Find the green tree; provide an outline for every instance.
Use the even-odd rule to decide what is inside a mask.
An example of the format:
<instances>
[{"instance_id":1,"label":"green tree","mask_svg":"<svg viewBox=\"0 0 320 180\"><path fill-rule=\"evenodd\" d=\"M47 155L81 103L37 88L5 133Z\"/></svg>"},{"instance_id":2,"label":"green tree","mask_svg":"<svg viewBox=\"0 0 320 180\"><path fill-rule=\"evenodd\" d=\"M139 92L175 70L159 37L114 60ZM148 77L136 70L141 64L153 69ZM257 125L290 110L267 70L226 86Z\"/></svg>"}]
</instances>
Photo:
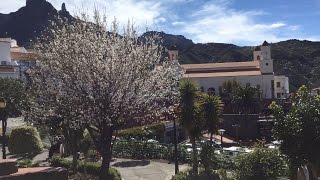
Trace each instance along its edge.
<instances>
[{"instance_id":1,"label":"green tree","mask_svg":"<svg viewBox=\"0 0 320 180\"><path fill-rule=\"evenodd\" d=\"M222 85L222 91L221 96L224 98L231 99L233 92L237 90L240 85L236 80L226 80L228 81L224 81Z\"/></svg>"},{"instance_id":2,"label":"green tree","mask_svg":"<svg viewBox=\"0 0 320 180\"><path fill-rule=\"evenodd\" d=\"M312 96L306 86L301 86L297 92L291 99L292 105L289 112L285 113L282 107L275 102L272 103L269 107L273 112L275 124L273 130L274 137L282 142L280 146L281 152L287 156L289 160L290 169L291 177L296 177L297 167L307 164L312 171L313 177L317 179L320 166L320 119L320 96Z\"/></svg>"},{"instance_id":3,"label":"green tree","mask_svg":"<svg viewBox=\"0 0 320 180\"><path fill-rule=\"evenodd\" d=\"M198 86L194 81L186 80L182 80L179 85L180 97L179 109L178 113L180 118L180 124L187 132L189 136L193 151L192 152L193 172L193 176L197 176L198 174L198 162L197 158L196 139L201 136L201 133L203 125L203 121L201 117L201 104L199 101L200 92Z\"/></svg>"},{"instance_id":4,"label":"green tree","mask_svg":"<svg viewBox=\"0 0 320 180\"><path fill-rule=\"evenodd\" d=\"M217 133L218 125L220 116L222 112L223 108L223 104L220 98L220 97L207 94L203 94L202 99L202 105L203 117L205 121L205 127L207 128L208 132L210 135L210 144L212 145L213 134Z\"/></svg>"},{"instance_id":5,"label":"green tree","mask_svg":"<svg viewBox=\"0 0 320 180\"><path fill-rule=\"evenodd\" d=\"M237 158L236 165L236 173L237 179L242 180L275 180L284 174L285 161L282 158L276 150L273 150L261 147L257 147L253 152L247 154L241 155L238 160Z\"/></svg>"},{"instance_id":6,"label":"green tree","mask_svg":"<svg viewBox=\"0 0 320 180\"><path fill-rule=\"evenodd\" d=\"M232 93L232 103L236 105L239 112L239 113L243 114L247 114L253 112L254 108L259 104L260 98L259 94L259 89L256 88L251 86L252 85L247 84L246 86L240 86L235 90Z\"/></svg>"},{"instance_id":7,"label":"green tree","mask_svg":"<svg viewBox=\"0 0 320 180\"><path fill-rule=\"evenodd\" d=\"M248 114L254 112L258 105L261 100L259 94L259 89L251 86L248 83L245 87L239 86L232 94L232 104L235 105L235 108L238 112L240 114L244 117L244 120L240 123L240 127L245 130L247 129Z\"/></svg>"},{"instance_id":8,"label":"green tree","mask_svg":"<svg viewBox=\"0 0 320 180\"><path fill-rule=\"evenodd\" d=\"M26 88L25 84L21 81L17 79L7 78L0 78L0 97L3 97L7 101L7 105L6 112L9 117L13 116L20 115L22 110L26 107L27 99Z\"/></svg>"}]
</instances>

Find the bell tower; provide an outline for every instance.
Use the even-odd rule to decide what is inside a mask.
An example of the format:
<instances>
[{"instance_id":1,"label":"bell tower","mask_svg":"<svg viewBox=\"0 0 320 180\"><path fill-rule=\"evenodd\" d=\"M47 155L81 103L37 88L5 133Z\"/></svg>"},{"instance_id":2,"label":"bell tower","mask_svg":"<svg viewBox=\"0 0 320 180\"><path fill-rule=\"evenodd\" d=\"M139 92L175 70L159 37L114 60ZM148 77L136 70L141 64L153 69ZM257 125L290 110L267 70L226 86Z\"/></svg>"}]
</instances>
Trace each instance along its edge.
<instances>
[{"instance_id":1,"label":"bell tower","mask_svg":"<svg viewBox=\"0 0 320 180\"><path fill-rule=\"evenodd\" d=\"M271 48L268 42L267 41L263 41L265 42L259 47L261 48L260 55L260 60L259 62L260 66L260 70L262 74L273 74L273 59L271 59Z\"/></svg>"},{"instance_id":2,"label":"bell tower","mask_svg":"<svg viewBox=\"0 0 320 180\"><path fill-rule=\"evenodd\" d=\"M178 50L176 46L175 45L171 45L168 49L169 59L171 61L178 61Z\"/></svg>"}]
</instances>

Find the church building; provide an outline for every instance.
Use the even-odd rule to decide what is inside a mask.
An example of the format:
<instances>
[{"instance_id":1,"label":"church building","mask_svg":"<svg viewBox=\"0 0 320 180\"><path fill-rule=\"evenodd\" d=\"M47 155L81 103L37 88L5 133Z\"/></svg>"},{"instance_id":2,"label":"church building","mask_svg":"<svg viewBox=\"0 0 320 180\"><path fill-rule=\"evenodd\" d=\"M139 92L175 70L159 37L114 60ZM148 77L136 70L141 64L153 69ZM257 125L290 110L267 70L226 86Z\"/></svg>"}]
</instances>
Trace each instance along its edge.
<instances>
[{"instance_id":1,"label":"church building","mask_svg":"<svg viewBox=\"0 0 320 180\"><path fill-rule=\"evenodd\" d=\"M208 92L208 90L215 92L215 94L220 94L222 90L222 85L225 81L230 80L234 80L238 82L243 86L249 84L256 87L260 89L262 98L267 99L277 98L279 99L288 98L289 94L289 86L288 77L282 76L275 76L273 68L273 60L271 57L271 48L268 42L265 41L262 45L256 47L253 53L253 60L244 62L211 63L197 64L187 64L179 65L186 71L182 78L193 80L197 82L203 91ZM168 49L169 51L169 59L173 61L178 61L178 51L176 47L173 46Z\"/></svg>"}]
</instances>

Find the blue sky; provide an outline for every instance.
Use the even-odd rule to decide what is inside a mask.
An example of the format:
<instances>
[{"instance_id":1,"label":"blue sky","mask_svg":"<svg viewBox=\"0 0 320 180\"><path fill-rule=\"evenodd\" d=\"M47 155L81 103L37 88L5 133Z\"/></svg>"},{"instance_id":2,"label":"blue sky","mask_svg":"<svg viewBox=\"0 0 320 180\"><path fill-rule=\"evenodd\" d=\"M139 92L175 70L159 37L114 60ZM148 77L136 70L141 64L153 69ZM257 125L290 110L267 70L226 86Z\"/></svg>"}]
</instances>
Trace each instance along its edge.
<instances>
[{"instance_id":1,"label":"blue sky","mask_svg":"<svg viewBox=\"0 0 320 180\"><path fill-rule=\"evenodd\" d=\"M46 0L53 4L59 10L63 1L65 2L68 10L72 13L76 12L80 9L84 9L89 12L96 6L112 20L114 16L121 22L125 23L129 20L133 20L140 29L144 29L147 26L151 30L163 31L172 34L183 35L197 43L219 42L224 43L233 43L239 45L257 45L266 40L270 42L276 42L289 39L304 39L316 41L320 41L320 19L320 0L89 0L50 0ZM0 13L8 13L17 10L25 4L25 0L0 0Z\"/></svg>"}]
</instances>

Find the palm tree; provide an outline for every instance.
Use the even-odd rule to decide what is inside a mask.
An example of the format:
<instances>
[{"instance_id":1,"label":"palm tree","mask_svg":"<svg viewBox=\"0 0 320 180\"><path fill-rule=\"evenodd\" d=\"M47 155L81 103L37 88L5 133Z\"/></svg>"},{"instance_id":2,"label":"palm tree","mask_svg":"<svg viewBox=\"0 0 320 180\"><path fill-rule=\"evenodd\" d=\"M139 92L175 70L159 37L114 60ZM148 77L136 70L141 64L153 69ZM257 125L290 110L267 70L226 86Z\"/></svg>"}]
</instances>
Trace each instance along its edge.
<instances>
[{"instance_id":1,"label":"palm tree","mask_svg":"<svg viewBox=\"0 0 320 180\"><path fill-rule=\"evenodd\" d=\"M239 86L232 94L232 103L236 105L239 113L240 114L244 115L244 128L248 127L247 126L247 118L249 113L252 113L255 108L259 105L260 97L259 89L251 86L248 83L247 85L243 87Z\"/></svg>"},{"instance_id":2,"label":"palm tree","mask_svg":"<svg viewBox=\"0 0 320 180\"><path fill-rule=\"evenodd\" d=\"M180 97L180 101L178 111L180 119L180 124L187 132L189 136L190 142L191 142L193 151L192 150L193 171L192 169L193 175L193 176L197 176L198 174L198 164L196 144L196 139L201 136L201 132L203 125L201 115L201 106L199 100L200 92L198 86L195 82L188 80L182 80L179 85Z\"/></svg>"},{"instance_id":3,"label":"palm tree","mask_svg":"<svg viewBox=\"0 0 320 180\"><path fill-rule=\"evenodd\" d=\"M205 122L205 127L207 128L208 132L210 135L210 145L212 146L213 133L214 134L217 132L218 122L223 109L223 104L220 98L220 97L207 94L203 94L202 99L202 107L203 115Z\"/></svg>"}]
</instances>

